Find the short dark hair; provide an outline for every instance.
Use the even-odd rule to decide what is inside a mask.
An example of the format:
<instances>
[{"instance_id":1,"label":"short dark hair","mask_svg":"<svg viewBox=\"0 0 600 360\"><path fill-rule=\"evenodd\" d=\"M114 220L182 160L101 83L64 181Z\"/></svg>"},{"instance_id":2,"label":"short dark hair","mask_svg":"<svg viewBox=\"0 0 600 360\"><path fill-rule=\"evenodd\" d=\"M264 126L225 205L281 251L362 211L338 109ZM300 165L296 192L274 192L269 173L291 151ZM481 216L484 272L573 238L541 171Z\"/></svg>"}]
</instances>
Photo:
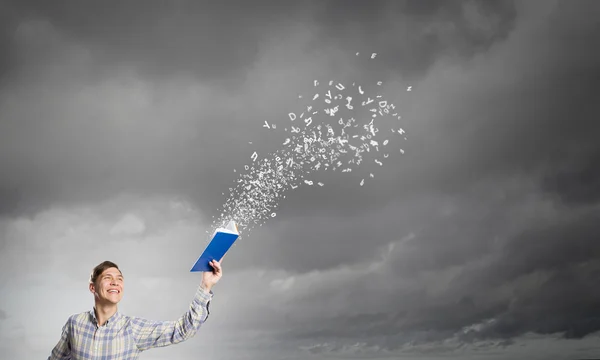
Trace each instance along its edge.
<instances>
[{"instance_id":1,"label":"short dark hair","mask_svg":"<svg viewBox=\"0 0 600 360\"><path fill-rule=\"evenodd\" d=\"M109 261L104 261L96 266L93 270L91 275L90 276L90 282L96 285L96 281L101 274L107 269L110 268L116 268L122 274L121 270L119 269L118 265L113 262Z\"/></svg>"}]
</instances>

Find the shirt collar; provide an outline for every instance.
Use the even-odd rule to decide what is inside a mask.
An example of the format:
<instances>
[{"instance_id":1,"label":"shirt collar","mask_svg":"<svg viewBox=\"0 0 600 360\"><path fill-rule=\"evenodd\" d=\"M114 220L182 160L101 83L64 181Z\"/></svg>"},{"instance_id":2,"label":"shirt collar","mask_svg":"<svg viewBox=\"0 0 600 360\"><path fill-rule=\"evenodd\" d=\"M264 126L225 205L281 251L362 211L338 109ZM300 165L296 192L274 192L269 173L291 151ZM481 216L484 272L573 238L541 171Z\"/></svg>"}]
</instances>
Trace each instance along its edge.
<instances>
[{"instance_id":1,"label":"shirt collar","mask_svg":"<svg viewBox=\"0 0 600 360\"><path fill-rule=\"evenodd\" d=\"M103 326L109 326L116 322L117 322L117 320L121 318L121 314L117 309L117 312L110 317ZM90 314L90 318L93 323L98 326L98 321L95 314L95 307L88 313Z\"/></svg>"}]
</instances>

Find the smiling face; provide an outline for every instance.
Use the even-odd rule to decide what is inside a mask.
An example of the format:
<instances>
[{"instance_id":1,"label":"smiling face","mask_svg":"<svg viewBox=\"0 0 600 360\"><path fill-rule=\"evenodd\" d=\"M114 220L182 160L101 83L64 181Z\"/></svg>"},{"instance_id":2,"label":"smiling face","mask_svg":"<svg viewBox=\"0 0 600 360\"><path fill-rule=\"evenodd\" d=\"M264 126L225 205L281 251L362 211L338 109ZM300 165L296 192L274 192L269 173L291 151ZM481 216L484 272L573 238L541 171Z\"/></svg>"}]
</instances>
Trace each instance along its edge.
<instances>
[{"instance_id":1,"label":"smiling face","mask_svg":"<svg viewBox=\"0 0 600 360\"><path fill-rule=\"evenodd\" d=\"M123 275L121 274L120 270L114 267L111 267L104 270L98 277L94 283L90 283L90 290L94 295L97 301L101 303L114 304L118 304L123 295L124 283Z\"/></svg>"}]
</instances>

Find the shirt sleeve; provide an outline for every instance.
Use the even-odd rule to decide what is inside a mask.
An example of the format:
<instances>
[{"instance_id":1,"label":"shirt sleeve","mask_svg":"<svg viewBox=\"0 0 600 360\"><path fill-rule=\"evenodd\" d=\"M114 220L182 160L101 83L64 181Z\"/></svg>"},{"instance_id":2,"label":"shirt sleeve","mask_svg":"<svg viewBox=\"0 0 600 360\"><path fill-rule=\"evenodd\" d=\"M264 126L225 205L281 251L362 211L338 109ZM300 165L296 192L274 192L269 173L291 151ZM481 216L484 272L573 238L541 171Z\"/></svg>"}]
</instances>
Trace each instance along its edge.
<instances>
[{"instance_id":1,"label":"shirt sleeve","mask_svg":"<svg viewBox=\"0 0 600 360\"><path fill-rule=\"evenodd\" d=\"M209 304L212 298L213 292L207 292L200 286L196 292L195 296L190 305L189 309L176 321L154 321L138 318L132 318L132 325L137 347L141 351L156 347L162 347L176 344L189 339L194 336L200 327L206 320L209 314Z\"/></svg>"},{"instance_id":2,"label":"shirt sleeve","mask_svg":"<svg viewBox=\"0 0 600 360\"><path fill-rule=\"evenodd\" d=\"M62 330L61 338L51 352L51 354L48 358L48 360L71 360L71 346L70 342L71 324L71 319L69 319L63 327Z\"/></svg>"}]
</instances>

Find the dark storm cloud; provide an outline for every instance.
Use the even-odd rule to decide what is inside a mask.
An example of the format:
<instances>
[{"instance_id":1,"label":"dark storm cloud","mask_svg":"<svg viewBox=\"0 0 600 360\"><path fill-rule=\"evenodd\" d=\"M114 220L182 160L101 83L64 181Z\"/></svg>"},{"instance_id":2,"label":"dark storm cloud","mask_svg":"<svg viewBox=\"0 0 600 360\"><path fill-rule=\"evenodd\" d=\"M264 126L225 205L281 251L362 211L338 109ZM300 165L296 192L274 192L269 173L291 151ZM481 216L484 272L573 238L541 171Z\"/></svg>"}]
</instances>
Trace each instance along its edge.
<instances>
[{"instance_id":1,"label":"dark storm cloud","mask_svg":"<svg viewBox=\"0 0 600 360\"><path fill-rule=\"evenodd\" d=\"M531 332L546 335L558 334L566 339L580 339L600 330L599 293L594 285L600 277L600 247L594 239L600 230L597 222L598 212L595 208L550 210L553 202L536 201L534 208L513 198L510 204L500 204L480 194L476 197L488 206L474 207L469 204L457 206L455 215L448 216L445 222L430 218L435 225L394 251L386 270L365 278L357 277L347 289L343 286L331 293L322 293L310 301L316 309L327 304L328 299L341 296L339 308L345 310L344 315L331 315L325 310L315 318L294 320L291 332L284 335L286 339L349 344L361 341L390 350L399 349L410 343L426 343L457 339L457 344L483 341L510 340ZM413 285L397 287L406 277ZM527 217L518 230L510 227ZM373 306L361 307L360 302L374 302ZM366 256L364 250L354 249ZM376 293L378 300L371 300Z\"/></svg>"},{"instance_id":2,"label":"dark storm cloud","mask_svg":"<svg viewBox=\"0 0 600 360\"><path fill-rule=\"evenodd\" d=\"M242 83L245 77L266 78L271 67L261 63L269 50L283 46L294 29L307 32L309 40L292 53L299 55L289 61L310 63L322 52L338 62L360 50L367 54L382 47L389 50L382 67L390 75L397 70L404 74L422 74L458 42L464 41L469 50L460 54L468 56L504 38L514 17L511 2L501 6L468 3L450 6L443 2L374 2L366 8L363 2L306 3L282 6L279 2L233 2L202 4L194 2L145 3L67 2L50 3L44 2L17 2L7 5L13 15L4 33L11 41L7 52L20 61L9 68L13 80L4 87L7 94L19 94L7 99L2 119L4 136L30 140L29 145L19 141L24 150L7 149L5 167L10 175L3 179L3 194L17 188L21 196L18 209L5 203L16 212L34 212L57 201L95 201L118 192L181 194L213 209L220 204L223 179L231 178L231 169L244 163L241 154L263 149L261 143L269 143L265 133L259 133L263 118L270 121L284 117L295 93L286 100L276 88L256 97L254 105L231 111L224 94L238 94L243 100L252 85ZM164 91L170 82L181 78L210 80L210 91L220 91L212 100L199 95L196 113L169 115L168 107L177 114L177 106L189 107L189 103L179 104ZM124 107L138 100L133 93L152 87L146 107L163 106L163 113L137 111L124 115L112 113L116 99L106 98L124 83L116 81L103 85L102 79L120 77L119 71L123 66L144 77L145 84L127 83L119 99ZM385 200L391 183L379 193L354 199L354 203L375 204ZM360 79L378 71L349 59L350 72ZM82 88L91 88L90 96L98 98L96 105L78 98ZM416 60L404 70L396 65L411 63L394 57L409 53ZM448 37L429 46L422 36ZM222 148L231 138L239 144L237 151ZM489 19L495 25L490 29L481 28L477 21ZM347 193L333 188L332 197L347 198ZM127 130L131 137L114 124L132 122ZM269 44L264 38L273 33L282 35ZM222 155L217 159L210 154L215 147ZM394 30L398 25L410 27L406 30ZM271 50L272 56L282 56L275 50ZM248 138L256 145L247 146ZM175 130L165 132L166 125ZM438 25L447 24L451 31ZM234 134L227 128L240 130ZM490 35L475 35L483 31Z\"/></svg>"},{"instance_id":3,"label":"dark storm cloud","mask_svg":"<svg viewBox=\"0 0 600 360\"><path fill-rule=\"evenodd\" d=\"M491 242L511 218L501 197L525 197L519 186L535 192L539 185L551 197L556 196L565 202L570 194L593 203L593 197L585 197L596 189L594 159L597 149L597 118L595 69L591 66L599 55L590 52L586 43L572 41L577 38L597 38L592 26L595 4L589 3L590 9L556 7L542 20L532 14L521 14L521 25L508 43L487 55L489 62L446 83L442 82L434 93L414 99L418 103L407 107L412 112L406 117L418 119L408 125L407 156L394 158L376 173L376 182L358 191L352 185L360 182L360 177L339 177L328 183L334 185L320 189L304 189L289 196L290 206L284 204L281 213L313 220L314 228L287 223L281 237L290 238L289 243L273 239L272 245L283 253L306 254L300 257L273 261L301 270L337 264L357 259L363 251L371 254L373 244L381 244L398 237L389 224L395 224L394 229L425 228L420 235L419 245L406 256L398 271L417 271L431 262L436 266L458 264L478 255L492 246ZM427 226L419 221L428 211L435 212L435 197L444 198L445 194L466 194L479 182L487 183L480 191L491 192L503 188L502 182L512 176L531 178L526 185L518 182L507 192L500 190L494 203L478 203L483 197L476 198L457 215ZM347 222L330 216L351 216L368 212L371 216ZM338 244L322 240L333 236L341 238L349 251L339 249ZM393 206L389 213L380 210L397 201L407 205L402 211ZM309 257L310 251L319 251L320 257ZM482 219L486 211L494 215ZM560 254L550 247L545 251ZM461 80L464 86L454 89ZM536 255L526 252L523 257Z\"/></svg>"},{"instance_id":4,"label":"dark storm cloud","mask_svg":"<svg viewBox=\"0 0 600 360\"><path fill-rule=\"evenodd\" d=\"M426 219L400 215L393 220L399 229L423 228L414 240L404 246L392 265L392 274L417 277L426 270L442 277L454 267L461 270L438 296L430 297L427 282L408 290L394 292L399 305L387 307L383 289L375 291L358 280L351 285L356 294L379 294L381 302L372 309L353 312L356 303L340 305L348 314L294 322L295 330L285 336L312 342L352 344L361 341L388 349L396 349L409 342L433 342L455 337L463 342L500 339L494 346L506 346L514 338L530 332L548 335L557 333L566 338L582 338L600 330L597 290L599 248L594 240L599 230L596 219L597 188L598 128L595 119L599 117L596 87L600 54L588 45L600 41L597 29L598 2L578 2L576 6L559 2L543 15L520 13L521 22L501 51L497 49L489 51L487 66L466 73L462 89L440 97L442 113L432 113L441 120L432 122L438 127L417 126L409 136L420 141L411 145L411 159L398 162L395 187L386 188L389 194L423 193L454 194L439 204L450 203L448 216L437 218L433 209ZM357 222L339 237L347 243L343 248L325 250L333 263L343 264L344 255L352 263L369 256L369 246L398 238L398 234ZM304 231L312 235L281 246L297 247L295 255L326 247L318 235L323 226ZM304 255L305 263L289 257L287 265L306 271L305 265L325 268L329 265ZM341 352L340 345L311 347L312 352ZM365 223L376 221L382 213L375 212ZM352 233L369 245L352 242ZM388 286L393 286L393 279L380 275ZM339 199L351 209L352 199ZM536 205L530 208L526 204L537 196ZM408 209L416 206L411 201L403 203ZM472 188L478 183L482 185L479 193ZM416 113L423 112L423 107L414 107ZM521 179L510 185L512 176ZM341 255L346 249L353 254ZM321 230L325 238L331 235Z\"/></svg>"},{"instance_id":5,"label":"dark storm cloud","mask_svg":"<svg viewBox=\"0 0 600 360\"><path fill-rule=\"evenodd\" d=\"M530 236L525 239L523 234L512 239L514 243L506 246L499 257L483 263L461 266L457 276L432 294L431 282L424 279L418 284L420 272L415 272L415 286L395 292L393 296L377 285L368 286L369 279L358 278L348 289L338 291L360 299L340 301L340 308L345 308L346 315L336 315L318 311L320 318L296 319L288 323L292 330L281 335L286 340L293 339L303 344L319 342L342 345L363 342L369 346L378 346L389 351L399 350L408 344L424 344L456 339L456 344L502 340L493 347L510 345L511 340L528 333L551 335L557 334L567 339L579 339L600 330L599 293L594 285L599 279L598 247L588 242L582 250L581 243L568 245L572 238L560 233L552 236ZM403 276L401 272L394 271L388 274L379 274L369 281L384 283L386 287L395 287L394 275ZM360 302L374 302L365 298L378 294L378 305L357 311L351 310ZM326 304L331 294L322 293L310 301L316 309ZM554 249L553 258L560 258L560 241L567 255L549 266L547 253ZM403 251L393 259L392 268L403 266L407 256ZM527 259L526 269L514 273L511 265ZM455 271L441 265L432 275L444 278L446 272ZM525 241L537 246L519 248L518 244ZM490 251L481 255L484 259L494 253ZM336 352L338 348L315 349ZM590 212L588 219L598 216ZM571 226L585 225L578 222ZM569 255L579 251L580 255ZM591 249L584 255L585 249Z\"/></svg>"},{"instance_id":6,"label":"dark storm cloud","mask_svg":"<svg viewBox=\"0 0 600 360\"><path fill-rule=\"evenodd\" d=\"M313 28L320 39L312 43L317 51L328 46L340 47L352 54L361 48L365 51L385 51L389 57L389 70L398 71L404 76L422 75L441 57L468 57L485 50L495 42L504 38L512 27L515 15L515 7L511 1L497 2L391 1L338 1L287 3L264 1L192 2L188 1L166 2L157 1L129 2L60 1L56 2L26 1L11 4L12 13L24 19L44 19L73 39L91 45L96 50L95 55L108 62L135 62L140 69L152 75L183 73L205 79L216 79L233 76L242 76L258 55L260 39L273 29L301 23L303 27Z\"/></svg>"},{"instance_id":7,"label":"dark storm cloud","mask_svg":"<svg viewBox=\"0 0 600 360\"><path fill-rule=\"evenodd\" d=\"M324 2L323 9L316 13L320 39L330 46L341 47L351 54L357 51L383 53L385 65L377 71L371 71L367 76L373 76L375 72L385 79L400 74L403 78L412 80L419 79L439 60L462 61L486 50L494 44L505 39L514 26L516 11L513 1L494 2L488 1L469 2L453 1L420 1L410 0L366 3L362 1L350 2L341 0L337 1Z\"/></svg>"},{"instance_id":8,"label":"dark storm cloud","mask_svg":"<svg viewBox=\"0 0 600 360\"><path fill-rule=\"evenodd\" d=\"M564 2L559 2L547 15L521 14L521 25L511 33L511 39L504 45L493 48L479 61L473 61L471 71L466 71L464 80L457 77L456 82L465 81L458 92L446 87L435 96L418 100L418 106L410 106L408 117L418 113L421 119L430 115L427 108L440 109L431 113L435 126L412 126L410 151L415 162L397 167L399 176L411 178L414 174L416 181L428 188L432 187L450 192L468 188L472 182L483 177L504 176L508 174L530 174L535 177L541 176L548 191L560 191L578 196L592 193L594 174L590 164L597 155L598 147L595 135L600 130L596 121L598 114L596 85L599 74L600 52L590 48L581 38L594 43L600 40L595 18L600 11L596 2L577 2L578 6L569 6ZM569 186L575 177L589 183ZM420 164L419 171L411 171L414 164ZM564 173L555 179L557 172Z\"/></svg>"},{"instance_id":9,"label":"dark storm cloud","mask_svg":"<svg viewBox=\"0 0 600 360\"><path fill-rule=\"evenodd\" d=\"M21 16L21 20L36 20L47 21L70 40L88 45L96 58L107 67L125 63L134 64L144 76L167 76L180 74L197 77L204 80L213 80L230 76L242 76L257 55L259 39L269 30L269 25L291 9L272 2L196 2L185 1L165 2L158 1L136 2L59 1L51 3L40 1L24 1L13 4L14 11Z\"/></svg>"},{"instance_id":10,"label":"dark storm cloud","mask_svg":"<svg viewBox=\"0 0 600 360\"><path fill-rule=\"evenodd\" d=\"M562 267L538 283L534 291L517 292L505 308L499 310L486 319L493 319L480 329L466 332L460 337L467 340L491 338L503 338L508 339L529 332L548 335L558 333L567 338L582 338L600 330L598 299L600 295L593 284L598 281L598 262L594 261Z\"/></svg>"},{"instance_id":11,"label":"dark storm cloud","mask_svg":"<svg viewBox=\"0 0 600 360\"><path fill-rule=\"evenodd\" d=\"M171 3L123 3L111 8L106 2L12 5L22 19L32 19L2 42L28 61L7 66L21 71L4 90L6 96L0 126L0 156L5 170L0 183L0 212L13 213L75 201L92 203L121 192L148 195L168 193L195 200L206 211L220 205L234 169L247 162L254 148L263 153L277 142L259 126L285 117L297 96L293 80L309 82L330 70L345 79L385 80L387 93L403 101L408 132L407 155L390 159L368 186L358 187L359 175L327 175L327 187L302 189L289 196L266 230L259 230L228 257L232 268L259 267L288 270L290 277L316 274L313 285L284 301L267 304L282 309L286 331L280 331L284 340L367 342L382 349L399 349L404 344L457 338L464 342L498 338L502 347L514 337L530 332L580 338L600 329L597 284L600 249L595 243L598 190L598 91L600 53L591 44L599 43L598 18L600 2L493 2L401 1L385 2L315 2L310 5L248 2L211 4ZM376 262L389 244L395 244L378 272L367 275L351 267ZM352 55L356 52L384 54L370 68ZM132 66L144 81L119 76L122 64ZM410 101L405 98L405 77L416 82ZM196 79L211 79L207 88L194 88ZM331 351L329 347L314 347L313 352ZM259 86L234 79L254 79Z\"/></svg>"},{"instance_id":12,"label":"dark storm cloud","mask_svg":"<svg viewBox=\"0 0 600 360\"><path fill-rule=\"evenodd\" d=\"M520 277L538 273L548 274L530 288L514 292L513 296L502 311L494 315L495 321L482 332L482 336L499 336L508 338L532 331L543 334L562 333L569 338L579 338L600 330L600 308L598 303L600 295L593 285L600 277L599 269L600 247L595 240L600 227L597 222L598 211L592 209L583 213L576 213L571 216L564 214L565 219L555 218L535 229L529 229L511 239L510 243L506 245L497 260L491 263L485 271L476 276L464 274L464 278L457 279L455 286L462 288L470 287L479 289L492 288L516 281Z\"/></svg>"},{"instance_id":13,"label":"dark storm cloud","mask_svg":"<svg viewBox=\"0 0 600 360\"><path fill-rule=\"evenodd\" d=\"M17 188L12 188L6 187L4 188L0 188L0 214L7 213L11 211L15 211L23 210L20 207L20 195Z\"/></svg>"},{"instance_id":14,"label":"dark storm cloud","mask_svg":"<svg viewBox=\"0 0 600 360\"><path fill-rule=\"evenodd\" d=\"M600 150L592 148L582 150L587 154L581 158L576 158L558 168L555 173L547 174L542 181L542 187L549 193L556 194L557 198L569 205L588 204L596 204L600 198L600 188L598 185L600 182L600 170L598 166L600 162ZM594 115L590 114L589 119L591 120Z\"/></svg>"},{"instance_id":15,"label":"dark storm cloud","mask_svg":"<svg viewBox=\"0 0 600 360\"><path fill-rule=\"evenodd\" d=\"M596 189L593 166L598 147L595 135L600 129L594 120L598 115L596 87L600 54L578 38L598 42L600 38L594 27L598 4L593 2L579 2L577 6L568 6L562 1L546 14L529 14L527 9L520 14L520 27L509 34L511 38L504 44L502 38L487 52L474 57L468 64L457 68L453 78L445 82L443 69L431 76L429 82L418 84L417 95L401 96L403 118L407 119L408 140L405 145L408 156L392 158L377 174L377 191L350 191L344 186L330 187L327 192L334 201L319 201L323 196L316 191L306 190L298 197L326 209L333 207L349 211L359 205L368 210L417 191L429 192L433 190L450 193L463 191L482 178L502 177L511 174L526 174L540 178L549 192L560 191L580 197ZM382 30L382 37L391 43L397 38ZM392 95L402 89L389 88L386 95ZM577 179L588 182L569 185ZM380 27L392 24L381 20ZM350 175L356 183L361 180ZM307 209L296 207L290 211ZM364 76L373 76L373 70Z\"/></svg>"},{"instance_id":16,"label":"dark storm cloud","mask_svg":"<svg viewBox=\"0 0 600 360\"><path fill-rule=\"evenodd\" d=\"M545 224L540 224L538 230L526 230L511 238L485 267L477 269L467 267L450 283L444 295L448 299L436 306L422 308L414 318L415 322L407 327L405 323L396 323L398 329L448 331L456 333L473 324L482 324L481 329L465 331L460 338L466 340L503 338L508 339L525 334L530 331L541 334L563 333L566 338L580 338L600 330L598 301L600 296L593 285L598 279L600 248L593 239L600 229L597 222L598 211L590 211L583 215L576 214L568 220L554 219ZM480 252L484 256L494 252ZM478 237L479 241L486 243L484 238ZM444 268L440 263L440 270Z\"/></svg>"},{"instance_id":17,"label":"dark storm cloud","mask_svg":"<svg viewBox=\"0 0 600 360\"><path fill-rule=\"evenodd\" d=\"M13 15L10 5L3 2L0 6L0 50L3 55L0 59L0 84L3 84L5 78L10 70L16 65L16 61L14 51L14 47L12 35L16 26L17 20Z\"/></svg>"}]
</instances>

